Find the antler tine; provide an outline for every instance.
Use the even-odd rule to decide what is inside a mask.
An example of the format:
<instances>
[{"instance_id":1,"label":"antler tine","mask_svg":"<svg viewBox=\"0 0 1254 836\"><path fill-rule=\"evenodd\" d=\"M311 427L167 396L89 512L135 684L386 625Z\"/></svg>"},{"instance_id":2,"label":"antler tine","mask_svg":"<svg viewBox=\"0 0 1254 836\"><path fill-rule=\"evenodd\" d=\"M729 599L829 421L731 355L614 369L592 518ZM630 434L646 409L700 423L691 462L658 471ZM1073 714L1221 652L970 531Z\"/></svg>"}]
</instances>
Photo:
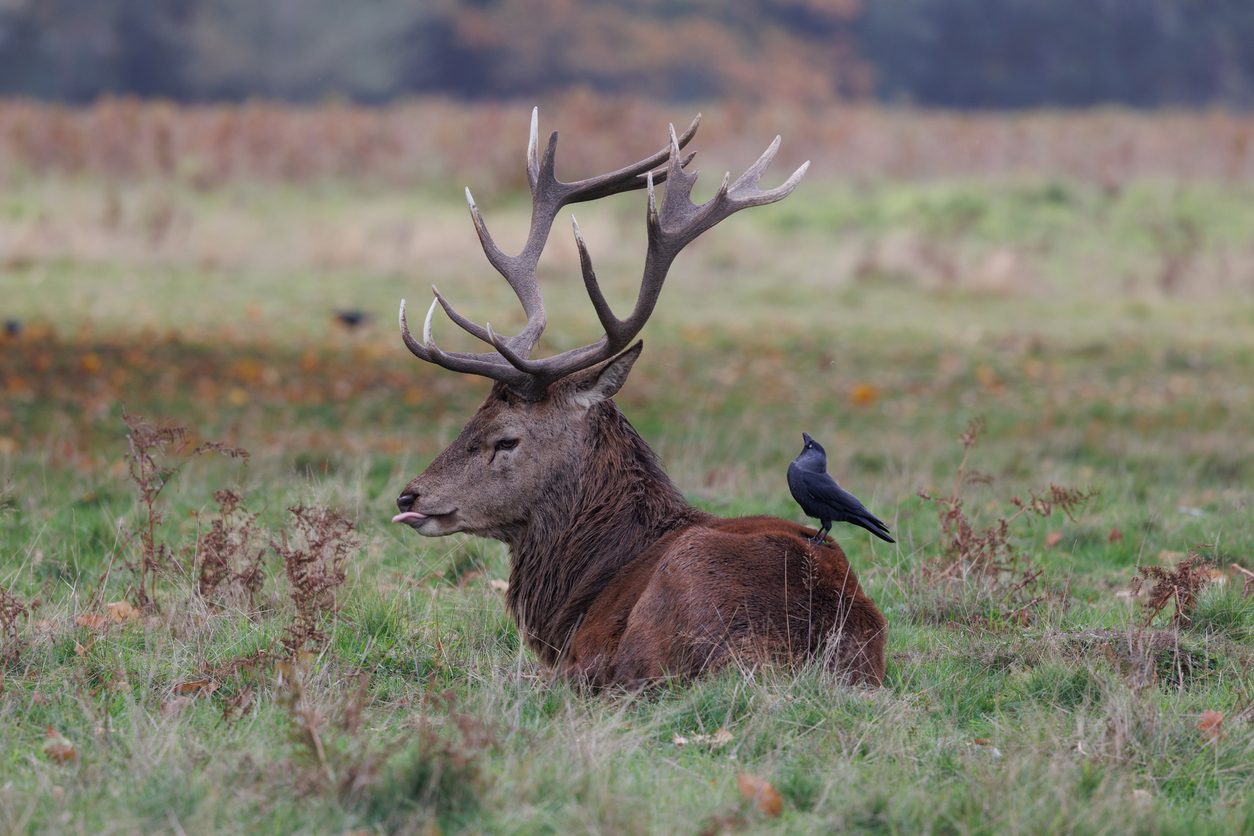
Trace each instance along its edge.
<instances>
[{"instance_id":1,"label":"antler tine","mask_svg":"<svg viewBox=\"0 0 1254 836\"><path fill-rule=\"evenodd\" d=\"M674 158L673 148L669 146L646 158L613 172L567 184L575 193L565 203L583 202L641 188L645 185L641 178L647 173ZM702 116L699 112L682 134L675 138L672 125L672 145L682 149L688 145L695 136L700 125ZM668 168L654 173L655 183L667 180ZM684 168L695 156L695 151L680 159L679 167Z\"/></svg>"},{"instance_id":2,"label":"antler tine","mask_svg":"<svg viewBox=\"0 0 1254 836\"><path fill-rule=\"evenodd\" d=\"M494 355L470 354L465 354L445 352L437 346L431 338L431 324L434 311L437 301L433 300L424 321L422 342L414 337L409 328L407 321L406 300L402 299L400 306L399 318L403 341L409 350L417 357L425 361L443 365L437 358L451 358L456 359L460 357L471 360L485 360Z\"/></svg>"},{"instance_id":3,"label":"antler tine","mask_svg":"<svg viewBox=\"0 0 1254 836\"><path fill-rule=\"evenodd\" d=\"M493 240L479 211L470 189L466 186L465 195L475 229L487 258L494 268L508 279L509 277L507 272L512 259L503 252Z\"/></svg>"},{"instance_id":4,"label":"antler tine","mask_svg":"<svg viewBox=\"0 0 1254 836\"><path fill-rule=\"evenodd\" d=\"M598 283L590 256L576 219L572 216L573 233L580 259L581 271L587 292L600 322L605 331L609 343L625 345L630 338L622 339L620 334L623 323L614 315ZM652 182L649 186L651 199L652 197Z\"/></svg>"},{"instance_id":5,"label":"antler tine","mask_svg":"<svg viewBox=\"0 0 1254 836\"><path fill-rule=\"evenodd\" d=\"M640 290L632 313L620 323L619 333L625 338L624 345L642 329L656 305L671 263L683 248L702 233L739 210L779 200L791 193L807 170L809 163L805 163L781 186L766 192L757 190L756 183L779 149L778 137L752 167L733 184L729 186L730 173L725 175L714 197L698 207L690 201L691 189L697 178L697 173L684 170L678 165L678 146L672 126L671 156L666 196L659 212L652 182L648 182L648 248Z\"/></svg>"},{"instance_id":6,"label":"antler tine","mask_svg":"<svg viewBox=\"0 0 1254 836\"><path fill-rule=\"evenodd\" d=\"M538 179L539 169L539 163L537 158L538 150L538 106L533 108L530 125L530 132L527 153L527 170L530 188L534 191Z\"/></svg>"},{"instance_id":7,"label":"antler tine","mask_svg":"<svg viewBox=\"0 0 1254 836\"><path fill-rule=\"evenodd\" d=\"M762 174L773 160L781 143L781 137L777 135L758 160L738 178L731 186L732 199L742 205L740 208L765 204L781 200L793 191L807 171L811 161L806 161L779 187L764 191L758 189L758 183Z\"/></svg>"},{"instance_id":8,"label":"antler tine","mask_svg":"<svg viewBox=\"0 0 1254 836\"><path fill-rule=\"evenodd\" d=\"M779 134L774 139L757 161L744 172L735 182L733 188L738 188L747 185L755 188L761 176L777 154L782 140Z\"/></svg>"},{"instance_id":9,"label":"antler tine","mask_svg":"<svg viewBox=\"0 0 1254 836\"><path fill-rule=\"evenodd\" d=\"M403 298L400 303L399 314L399 321L402 338L404 343L411 353L423 361L431 362L431 358L428 354L423 346L414 339L407 324L406 309L406 300Z\"/></svg>"},{"instance_id":10,"label":"antler tine","mask_svg":"<svg viewBox=\"0 0 1254 836\"><path fill-rule=\"evenodd\" d=\"M461 328L484 342L491 342L487 330L462 315L446 300L434 284L432 289L435 299L443 309L448 317Z\"/></svg>"},{"instance_id":11,"label":"antler tine","mask_svg":"<svg viewBox=\"0 0 1254 836\"><path fill-rule=\"evenodd\" d=\"M546 314L534 273L540 252L529 258L535 243L535 223L537 219L533 213L533 229L526 248L519 256L513 257L504 253L492 238L468 187L465 192L474 225L486 257L495 269L503 276L514 291L528 318L527 324L521 332L509 341L521 351L530 352L546 325ZM457 314L437 292L437 297L451 318L465 329L487 343L486 330L474 324ZM551 168L556 139L555 133L544 162ZM529 149L529 165L534 156L534 147ZM544 239L540 237L538 247L542 251ZM533 118L533 140L535 123Z\"/></svg>"},{"instance_id":12,"label":"antler tine","mask_svg":"<svg viewBox=\"0 0 1254 836\"><path fill-rule=\"evenodd\" d=\"M413 337L407 323L405 299L401 301L399 316L403 340L410 351L420 359L453 371L484 376L501 382L521 392L530 391L534 385L533 378L506 364L499 362L499 355L492 353L469 353L444 351L435 343L431 333L432 321L436 307L440 301L437 297L429 308L424 321L422 343Z\"/></svg>"},{"instance_id":13,"label":"antler tine","mask_svg":"<svg viewBox=\"0 0 1254 836\"><path fill-rule=\"evenodd\" d=\"M669 126L671 152L667 172L668 176L666 192L662 207L662 216L674 216L690 205L690 197L692 188L698 178L698 172L683 169L679 161L679 147L673 124Z\"/></svg>"}]
</instances>

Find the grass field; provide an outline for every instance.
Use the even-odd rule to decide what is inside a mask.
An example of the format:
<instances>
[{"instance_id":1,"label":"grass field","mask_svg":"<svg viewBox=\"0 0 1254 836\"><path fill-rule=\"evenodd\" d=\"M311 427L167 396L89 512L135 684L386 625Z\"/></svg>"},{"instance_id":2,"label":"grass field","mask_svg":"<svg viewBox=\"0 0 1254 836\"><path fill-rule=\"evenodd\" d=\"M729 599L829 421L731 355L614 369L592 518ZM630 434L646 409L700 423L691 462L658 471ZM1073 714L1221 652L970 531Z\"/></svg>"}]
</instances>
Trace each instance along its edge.
<instances>
[{"instance_id":1,"label":"grass field","mask_svg":"<svg viewBox=\"0 0 1254 836\"><path fill-rule=\"evenodd\" d=\"M0 586L34 607L0 635L0 830L16 832L832 832L1254 833L1254 602L1233 565L1254 566L1254 184L1142 177L1111 188L1065 178L809 181L785 204L738 215L694 245L677 263L620 404L694 503L722 514L770 513L800 520L783 477L804 429L826 444L832 471L895 530L895 548L850 528L833 532L890 622L888 682L876 692L842 688L820 671L737 670L641 696L583 694L552 680L523 647L502 603L509 558L501 544L458 536L430 541L388 524L396 494L454 436L486 385L424 366L406 354L393 324L399 298L424 309L433 281L473 318L506 328L521 321L509 291L484 263L457 189L331 179L197 186L178 179L15 173L0 196L0 318L21 324L0 342ZM292 664L230 665L284 637L294 610L281 558L268 550L256 600L199 596L196 575L221 488L238 489L265 531L291 530L291 505L330 505L355 522L360 540L316 640ZM979 415L987 425L967 464L993 477L961 485L967 515L984 526L1015 512L1011 499L1054 484L1096 492L1075 514L1016 517L1009 535L1019 572L1041 570L1033 583L938 580L946 549L935 505L917 494L950 492L964 451L958 436ZM172 553L155 579L156 607L134 613L133 563L145 511L128 476L125 410L251 451L247 461L206 454L188 462L160 495L157 537ZM611 300L623 308L634 291L643 251L642 199L637 194L577 213ZM551 315L544 348L557 351L596 336L574 249L560 221L542 275ZM1172 568L1195 547L1217 565L1188 626L1171 625L1171 604L1146 628L1145 599L1129 591L1138 567ZM496 239L514 246L526 229L524 196L475 191ZM371 320L351 333L332 319L337 308L361 309ZM768 782L780 796L742 797L740 775ZM441 344L469 347L442 321Z\"/></svg>"}]
</instances>

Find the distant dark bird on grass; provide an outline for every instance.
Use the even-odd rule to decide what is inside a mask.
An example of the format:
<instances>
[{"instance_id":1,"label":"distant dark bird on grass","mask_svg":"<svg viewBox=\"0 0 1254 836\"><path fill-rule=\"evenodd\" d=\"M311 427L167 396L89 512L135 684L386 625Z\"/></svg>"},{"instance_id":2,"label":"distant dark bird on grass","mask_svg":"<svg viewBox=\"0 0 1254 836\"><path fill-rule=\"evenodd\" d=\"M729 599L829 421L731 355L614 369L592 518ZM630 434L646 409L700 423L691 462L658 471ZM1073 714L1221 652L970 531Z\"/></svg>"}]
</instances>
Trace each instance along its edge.
<instances>
[{"instance_id":1,"label":"distant dark bird on grass","mask_svg":"<svg viewBox=\"0 0 1254 836\"><path fill-rule=\"evenodd\" d=\"M806 515L821 520L822 526L811 542L822 542L834 522L846 522L863 527L878 537L890 543L895 542L884 523L868 511L861 501L838 485L827 472L827 462L824 448L807 434L803 433L804 446L802 452L788 465L787 478L791 493Z\"/></svg>"},{"instance_id":2,"label":"distant dark bird on grass","mask_svg":"<svg viewBox=\"0 0 1254 836\"><path fill-rule=\"evenodd\" d=\"M356 329L369 323L371 319L370 315L364 311L352 309L340 309L335 311L334 315L337 322L346 328L351 331Z\"/></svg>"},{"instance_id":3,"label":"distant dark bird on grass","mask_svg":"<svg viewBox=\"0 0 1254 836\"><path fill-rule=\"evenodd\" d=\"M17 319L7 319L4 323L4 332L6 336L15 337L20 335L22 331L22 322Z\"/></svg>"}]
</instances>

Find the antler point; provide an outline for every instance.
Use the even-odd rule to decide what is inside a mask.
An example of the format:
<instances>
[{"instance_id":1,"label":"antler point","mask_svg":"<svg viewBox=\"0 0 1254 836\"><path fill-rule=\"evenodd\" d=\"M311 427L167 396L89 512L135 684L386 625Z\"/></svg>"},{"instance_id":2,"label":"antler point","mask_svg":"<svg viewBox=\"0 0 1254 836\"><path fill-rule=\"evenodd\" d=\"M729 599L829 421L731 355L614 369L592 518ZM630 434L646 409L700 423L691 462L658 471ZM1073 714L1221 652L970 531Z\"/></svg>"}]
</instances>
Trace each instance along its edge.
<instances>
[{"instance_id":1,"label":"antler point","mask_svg":"<svg viewBox=\"0 0 1254 836\"><path fill-rule=\"evenodd\" d=\"M435 348L431 334L431 329L433 316L438 303L438 299L433 299L432 303L428 311L424 322L423 333L423 342L429 350Z\"/></svg>"}]
</instances>

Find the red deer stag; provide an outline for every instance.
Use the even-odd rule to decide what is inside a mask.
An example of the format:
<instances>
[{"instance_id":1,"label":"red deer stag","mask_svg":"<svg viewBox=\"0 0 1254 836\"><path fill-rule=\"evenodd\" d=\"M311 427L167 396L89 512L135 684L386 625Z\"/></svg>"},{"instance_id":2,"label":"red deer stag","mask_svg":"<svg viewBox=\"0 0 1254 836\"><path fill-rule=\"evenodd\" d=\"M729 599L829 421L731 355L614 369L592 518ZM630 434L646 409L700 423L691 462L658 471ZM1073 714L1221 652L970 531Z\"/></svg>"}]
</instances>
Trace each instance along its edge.
<instances>
[{"instance_id":1,"label":"red deer stag","mask_svg":"<svg viewBox=\"0 0 1254 836\"><path fill-rule=\"evenodd\" d=\"M780 201L795 189L809 163L776 189L760 190L757 183L778 149L778 137L755 164L733 183L726 177L714 198L698 206L689 199L695 176L679 153L696 132L700 117L678 138L672 126L669 148L617 171L573 183L555 177L556 131L542 157L538 154L537 113L533 111L527 165L533 207L528 238L519 256L506 255L492 239L468 189L470 214L488 260L514 290L528 321L516 336L503 336L460 315L437 289L419 341L409 331L402 300L399 319L405 345L421 360L455 371L493 379L490 394L454 441L398 497L395 520L426 536L468 533L502 540L512 554L507 604L528 644L543 661L574 681L636 688L668 677L688 678L733 660L794 662L818 657L853 683L879 685L884 675L885 619L857 581L841 549L833 541L810 545L811 529L776 517L719 518L690 506L661 468L657 457L611 401L641 353L642 342L632 343L655 308L669 267L684 246L738 210ZM574 228L584 282L605 334L594 343L539 360L529 357L547 323L535 268L560 208L643 187L648 191L647 248L641 285L634 309L626 319L617 319L602 294L577 223ZM456 324L495 350L478 353L445 351L433 342L431 324L437 303ZM660 207L653 185L666 181Z\"/></svg>"}]
</instances>

